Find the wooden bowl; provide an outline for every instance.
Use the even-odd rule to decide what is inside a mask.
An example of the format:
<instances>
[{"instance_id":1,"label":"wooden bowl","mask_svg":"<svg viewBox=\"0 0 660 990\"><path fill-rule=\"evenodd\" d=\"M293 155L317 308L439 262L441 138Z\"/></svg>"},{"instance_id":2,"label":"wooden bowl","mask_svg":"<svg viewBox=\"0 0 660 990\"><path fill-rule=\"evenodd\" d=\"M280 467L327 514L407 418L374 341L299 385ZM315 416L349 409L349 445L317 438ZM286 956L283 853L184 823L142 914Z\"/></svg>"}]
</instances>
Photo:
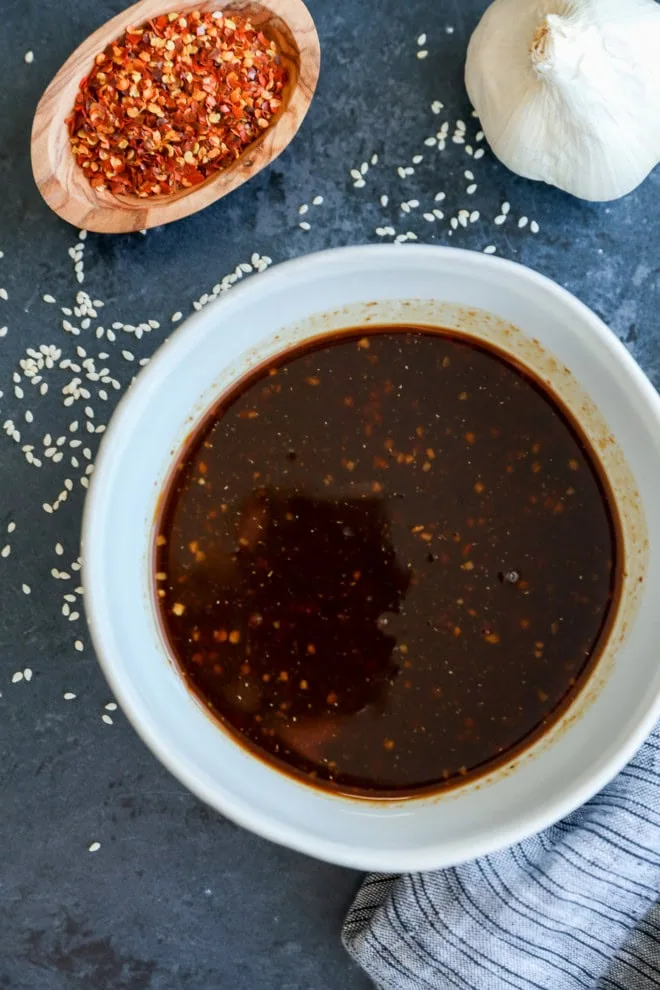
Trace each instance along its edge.
<instances>
[{"instance_id":1,"label":"wooden bowl","mask_svg":"<svg viewBox=\"0 0 660 990\"><path fill-rule=\"evenodd\" d=\"M197 212L234 190L260 171L278 156L296 135L312 100L320 68L320 46L314 22L302 0L142 0L107 22L83 42L66 61L43 94L36 111L32 128L31 155L34 178L44 200L61 218L78 227L104 233L120 233L140 230L168 223ZM81 79L91 71L96 55L131 26L139 26L155 16L172 12L217 10L230 9L248 14L256 27L267 26L269 34L275 38L289 75L282 106L273 124L231 165L206 179L201 185L166 196L139 197L94 190L73 157L66 120L71 113Z\"/></svg>"}]
</instances>

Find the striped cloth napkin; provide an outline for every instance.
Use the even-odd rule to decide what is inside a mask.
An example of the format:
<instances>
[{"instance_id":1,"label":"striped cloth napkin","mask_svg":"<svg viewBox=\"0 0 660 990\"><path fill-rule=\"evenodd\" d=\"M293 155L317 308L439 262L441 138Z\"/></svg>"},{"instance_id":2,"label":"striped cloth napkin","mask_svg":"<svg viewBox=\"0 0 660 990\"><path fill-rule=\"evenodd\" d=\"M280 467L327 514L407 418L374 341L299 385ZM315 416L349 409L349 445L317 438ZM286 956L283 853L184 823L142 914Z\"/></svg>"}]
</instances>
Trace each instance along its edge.
<instances>
[{"instance_id":1,"label":"striped cloth napkin","mask_svg":"<svg viewBox=\"0 0 660 990\"><path fill-rule=\"evenodd\" d=\"M660 726L631 763L604 791L568 818L544 832L506 850L451 869L431 873L399 876L374 874L366 878L345 921L342 938L347 949L378 986L390 990L649 990L660 987Z\"/></svg>"}]
</instances>

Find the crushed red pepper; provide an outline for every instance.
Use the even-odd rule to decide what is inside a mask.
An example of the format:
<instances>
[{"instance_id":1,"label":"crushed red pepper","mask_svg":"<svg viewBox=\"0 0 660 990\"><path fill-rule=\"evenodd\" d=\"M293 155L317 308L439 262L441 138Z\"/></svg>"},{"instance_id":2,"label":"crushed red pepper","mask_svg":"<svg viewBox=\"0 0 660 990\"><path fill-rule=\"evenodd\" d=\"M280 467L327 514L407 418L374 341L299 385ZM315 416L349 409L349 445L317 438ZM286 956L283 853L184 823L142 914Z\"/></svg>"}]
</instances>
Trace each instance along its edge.
<instances>
[{"instance_id":1,"label":"crushed red pepper","mask_svg":"<svg viewBox=\"0 0 660 990\"><path fill-rule=\"evenodd\" d=\"M268 128L281 107L288 75L275 41L238 12L218 11L212 13L194 11L158 16L139 28L129 27L124 35L96 56L93 70L81 81L72 112L67 122L73 156L94 188L144 197L169 194L193 187L239 158Z\"/></svg>"},{"instance_id":2,"label":"crushed red pepper","mask_svg":"<svg viewBox=\"0 0 660 990\"><path fill-rule=\"evenodd\" d=\"M173 654L188 684L231 732L258 755L321 786L376 797L396 797L461 784L511 759L547 728L575 697L595 665L614 613L619 571L616 524L595 457L575 426L542 386L494 351L448 334L419 329L359 329L286 354L241 384L214 409L183 453L165 497L154 549L162 620Z\"/></svg>"}]
</instances>

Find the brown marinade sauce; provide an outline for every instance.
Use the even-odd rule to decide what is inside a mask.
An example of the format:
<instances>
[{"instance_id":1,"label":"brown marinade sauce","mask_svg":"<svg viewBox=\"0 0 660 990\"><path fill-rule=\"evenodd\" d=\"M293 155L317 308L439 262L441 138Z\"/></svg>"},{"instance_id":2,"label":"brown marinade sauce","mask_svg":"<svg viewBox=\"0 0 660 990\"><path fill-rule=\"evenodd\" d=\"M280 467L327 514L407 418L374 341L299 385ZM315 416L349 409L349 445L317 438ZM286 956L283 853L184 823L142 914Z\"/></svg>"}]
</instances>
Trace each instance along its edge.
<instances>
[{"instance_id":1,"label":"brown marinade sauce","mask_svg":"<svg viewBox=\"0 0 660 990\"><path fill-rule=\"evenodd\" d=\"M221 400L188 444L167 489L157 527L155 581L165 635L185 681L233 736L276 767L328 789L371 797L404 797L470 780L513 758L557 719L586 681L606 640L618 591L617 526L595 456L568 415L540 384L494 350L453 334L421 328L372 327L347 331L284 354L240 384Z\"/></svg>"}]
</instances>

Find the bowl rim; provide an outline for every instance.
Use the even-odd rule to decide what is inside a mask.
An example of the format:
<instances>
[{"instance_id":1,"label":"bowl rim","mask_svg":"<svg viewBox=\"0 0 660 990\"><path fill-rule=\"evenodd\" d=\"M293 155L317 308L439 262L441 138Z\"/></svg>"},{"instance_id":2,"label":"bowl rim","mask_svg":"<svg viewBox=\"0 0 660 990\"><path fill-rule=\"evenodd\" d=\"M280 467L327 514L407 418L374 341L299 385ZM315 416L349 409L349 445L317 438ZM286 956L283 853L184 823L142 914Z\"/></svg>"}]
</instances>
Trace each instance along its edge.
<instances>
[{"instance_id":1,"label":"bowl rim","mask_svg":"<svg viewBox=\"0 0 660 990\"><path fill-rule=\"evenodd\" d=\"M420 871L456 865L514 844L549 827L581 806L613 779L633 757L660 719L660 691L650 694L626 740L612 751L605 750L588 775L576 780L566 776L561 793L545 798L499 831L490 832L467 848L460 841L427 843L415 849L386 850L313 837L303 829L270 818L267 814L249 806L225 787L217 784L211 786L193 772L177 751L176 740L157 730L131 687L130 681L117 672L107 622L96 590L104 562L95 552L95 519L104 517L105 480L124 448L124 437L131 432L133 405L142 394L157 388L161 369L201 329L225 301L219 298L185 320L162 344L118 403L101 443L83 513L82 534L82 579L87 622L97 659L119 705L143 741L169 771L196 796L234 822L271 841L328 862L355 869L394 872ZM645 409L660 427L660 396L638 364L609 327L592 310L553 280L517 262L472 251L438 245L363 245L328 249L284 262L232 289L232 298L254 295L267 299L270 288L294 276L298 279L335 263L350 268L371 259L376 260L402 252L409 257L458 260L479 272L508 272L515 278L551 294L573 310L577 318L593 330L600 343L627 372L644 403Z\"/></svg>"}]
</instances>

